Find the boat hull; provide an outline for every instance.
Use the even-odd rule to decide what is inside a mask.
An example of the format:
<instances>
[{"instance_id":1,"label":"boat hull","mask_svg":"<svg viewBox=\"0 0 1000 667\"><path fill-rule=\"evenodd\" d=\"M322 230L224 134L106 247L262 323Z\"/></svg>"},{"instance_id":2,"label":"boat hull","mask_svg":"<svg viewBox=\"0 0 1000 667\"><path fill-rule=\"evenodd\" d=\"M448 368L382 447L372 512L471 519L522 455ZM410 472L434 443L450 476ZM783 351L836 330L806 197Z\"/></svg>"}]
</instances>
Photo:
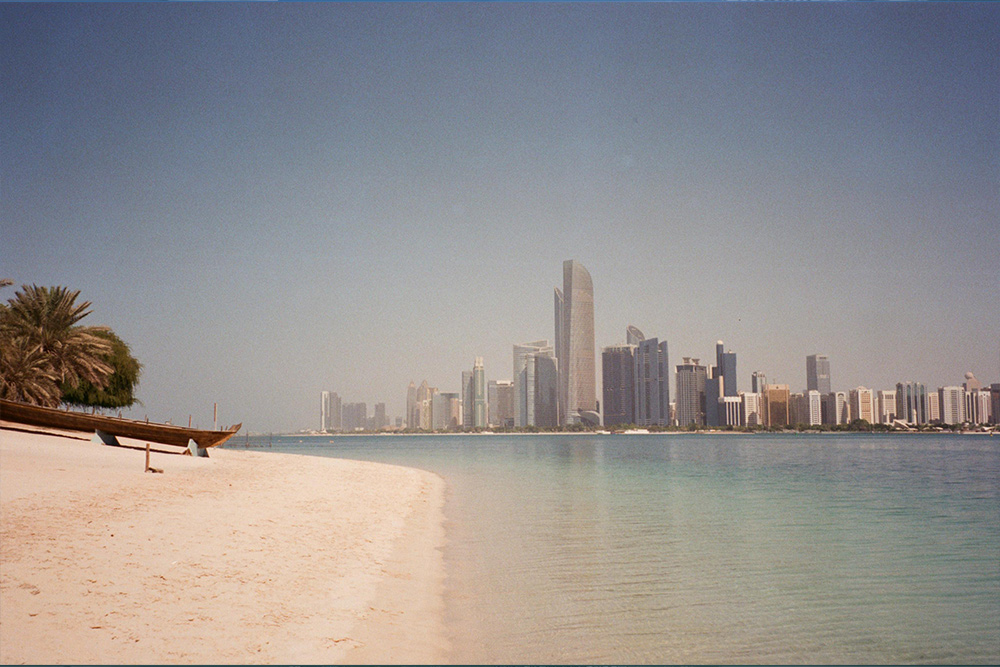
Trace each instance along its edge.
<instances>
[{"instance_id":1,"label":"boat hull","mask_svg":"<svg viewBox=\"0 0 1000 667\"><path fill-rule=\"evenodd\" d=\"M220 445L237 433L243 424L238 424L225 430L214 431L186 428L173 425L48 408L0 399L0 419L12 422L52 428L89 432L102 431L112 435L183 447L187 447L191 439L201 448L208 448Z\"/></svg>"}]
</instances>

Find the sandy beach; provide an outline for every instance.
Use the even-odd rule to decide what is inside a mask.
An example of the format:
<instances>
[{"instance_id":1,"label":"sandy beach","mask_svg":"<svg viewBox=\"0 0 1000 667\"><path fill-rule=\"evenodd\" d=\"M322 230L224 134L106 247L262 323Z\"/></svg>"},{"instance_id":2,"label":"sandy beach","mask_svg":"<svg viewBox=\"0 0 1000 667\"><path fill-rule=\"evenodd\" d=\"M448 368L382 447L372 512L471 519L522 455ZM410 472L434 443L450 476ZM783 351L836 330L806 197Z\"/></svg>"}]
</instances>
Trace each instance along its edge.
<instances>
[{"instance_id":1,"label":"sandy beach","mask_svg":"<svg viewBox=\"0 0 1000 667\"><path fill-rule=\"evenodd\" d=\"M444 661L448 647L443 626L443 480L432 473L389 465L231 449L213 449L208 459L153 452L151 462L163 474L144 473L145 451L96 445L83 439L5 429L0 430L0 663L436 663Z\"/></svg>"}]
</instances>

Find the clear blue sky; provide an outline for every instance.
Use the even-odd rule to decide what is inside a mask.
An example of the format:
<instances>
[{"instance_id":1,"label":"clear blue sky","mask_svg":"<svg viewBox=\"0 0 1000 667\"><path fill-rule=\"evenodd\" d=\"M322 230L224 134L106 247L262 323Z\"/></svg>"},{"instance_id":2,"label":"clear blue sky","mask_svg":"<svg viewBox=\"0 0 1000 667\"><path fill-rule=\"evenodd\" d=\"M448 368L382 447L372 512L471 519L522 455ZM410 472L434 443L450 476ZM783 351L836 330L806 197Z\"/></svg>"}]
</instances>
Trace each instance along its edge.
<instances>
[{"instance_id":1,"label":"clear blue sky","mask_svg":"<svg viewBox=\"0 0 1000 667\"><path fill-rule=\"evenodd\" d=\"M623 342L628 323L669 341L671 365L688 355L709 359L719 338L738 353L740 389L755 369L802 390L807 353L829 354L834 388L888 388L902 380L957 385L968 370L985 382L1000 381L1000 5L985 3L871 3L413 4L303 3L0 4L0 275L21 284L68 285L95 304L89 323L111 325L145 365L138 415L211 424L213 401L220 403L220 420L260 431L318 427L319 391L333 389L349 401L386 402L390 415L401 415L409 380L458 392L461 372L483 355L489 379L510 379L512 343L553 337L552 298L565 258L582 261L594 279L597 346Z\"/></svg>"}]
</instances>

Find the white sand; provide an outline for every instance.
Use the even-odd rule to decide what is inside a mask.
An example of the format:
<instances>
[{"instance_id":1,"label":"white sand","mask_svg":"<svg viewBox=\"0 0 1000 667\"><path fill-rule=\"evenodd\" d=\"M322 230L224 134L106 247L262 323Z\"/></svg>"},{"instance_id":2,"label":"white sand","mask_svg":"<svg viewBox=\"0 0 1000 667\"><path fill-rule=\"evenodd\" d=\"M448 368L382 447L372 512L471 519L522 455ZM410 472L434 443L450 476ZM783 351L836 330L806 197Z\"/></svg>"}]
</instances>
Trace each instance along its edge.
<instances>
[{"instance_id":1,"label":"white sand","mask_svg":"<svg viewBox=\"0 0 1000 667\"><path fill-rule=\"evenodd\" d=\"M443 480L432 473L388 465L282 454L213 449L208 460L153 452L151 464L164 474L144 473L145 452L92 444L88 441L0 429L0 663L437 663L445 660L447 647L443 625Z\"/></svg>"}]
</instances>

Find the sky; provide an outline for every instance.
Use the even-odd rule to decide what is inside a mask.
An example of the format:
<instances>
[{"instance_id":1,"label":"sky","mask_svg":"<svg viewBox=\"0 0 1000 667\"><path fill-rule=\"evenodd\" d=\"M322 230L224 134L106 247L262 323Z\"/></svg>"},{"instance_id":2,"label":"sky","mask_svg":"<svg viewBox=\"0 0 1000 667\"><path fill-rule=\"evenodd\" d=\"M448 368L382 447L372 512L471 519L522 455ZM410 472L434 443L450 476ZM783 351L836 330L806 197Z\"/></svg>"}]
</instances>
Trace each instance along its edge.
<instances>
[{"instance_id":1,"label":"sky","mask_svg":"<svg viewBox=\"0 0 1000 667\"><path fill-rule=\"evenodd\" d=\"M211 426L216 402L220 421L260 432L319 428L320 391L337 391L345 402L386 403L389 416L402 416L409 381L459 392L461 373L483 356L488 380L512 378L512 344L553 337L553 287L561 286L563 260L581 261L594 279L596 348L623 342L627 324L668 342L671 366L688 356L711 360L718 338L738 356L739 389L748 391L753 370L802 391L807 354L828 354L833 388L892 388L899 381L959 385L970 370L984 383L1000 381L1000 5L988 3L569 3L296 3L0 4L0 275L22 284L66 285L94 304L85 324L111 326L144 365L134 416Z\"/></svg>"}]
</instances>

